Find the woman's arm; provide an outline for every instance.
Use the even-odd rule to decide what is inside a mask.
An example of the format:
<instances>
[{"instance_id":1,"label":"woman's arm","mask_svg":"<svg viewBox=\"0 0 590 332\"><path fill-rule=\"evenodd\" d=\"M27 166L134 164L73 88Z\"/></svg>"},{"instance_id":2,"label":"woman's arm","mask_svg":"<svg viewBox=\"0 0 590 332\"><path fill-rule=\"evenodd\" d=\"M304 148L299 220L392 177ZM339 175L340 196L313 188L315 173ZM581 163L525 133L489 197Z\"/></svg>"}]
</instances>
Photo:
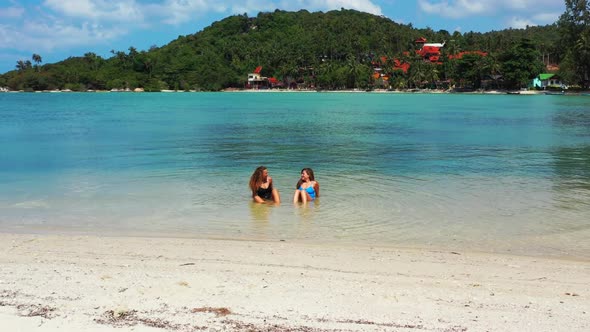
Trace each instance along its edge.
<instances>
[{"instance_id":1,"label":"woman's arm","mask_svg":"<svg viewBox=\"0 0 590 332\"><path fill-rule=\"evenodd\" d=\"M264 199L263 199L255 193L253 193L252 196L253 200L258 203L264 203Z\"/></svg>"},{"instance_id":2,"label":"woman's arm","mask_svg":"<svg viewBox=\"0 0 590 332\"><path fill-rule=\"evenodd\" d=\"M316 193L316 197L319 197L320 195L320 187L318 182L316 181L315 180L314 189Z\"/></svg>"}]
</instances>

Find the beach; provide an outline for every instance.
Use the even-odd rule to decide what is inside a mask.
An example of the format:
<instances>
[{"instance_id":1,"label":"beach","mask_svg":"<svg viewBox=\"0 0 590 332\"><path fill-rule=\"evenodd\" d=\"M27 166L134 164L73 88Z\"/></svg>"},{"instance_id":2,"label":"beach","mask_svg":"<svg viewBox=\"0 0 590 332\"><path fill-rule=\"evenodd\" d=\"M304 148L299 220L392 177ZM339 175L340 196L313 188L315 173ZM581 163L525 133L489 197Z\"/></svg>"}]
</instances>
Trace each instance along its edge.
<instances>
[{"instance_id":1,"label":"beach","mask_svg":"<svg viewBox=\"0 0 590 332\"><path fill-rule=\"evenodd\" d=\"M590 327L590 262L586 260L567 260L494 254L379 247L308 244L286 241L240 241L205 239L106 237L84 235L16 234L0 233L0 321L5 331L382 331L588 331Z\"/></svg>"}]
</instances>

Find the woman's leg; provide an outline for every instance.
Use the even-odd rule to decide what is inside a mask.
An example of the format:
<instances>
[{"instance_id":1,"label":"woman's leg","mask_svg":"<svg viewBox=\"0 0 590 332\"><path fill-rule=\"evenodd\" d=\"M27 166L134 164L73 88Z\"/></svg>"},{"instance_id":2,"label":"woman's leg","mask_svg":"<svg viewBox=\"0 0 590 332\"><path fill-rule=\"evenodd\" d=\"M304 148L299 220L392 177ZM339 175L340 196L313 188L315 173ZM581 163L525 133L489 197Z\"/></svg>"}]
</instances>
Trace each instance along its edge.
<instances>
[{"instance_id":1,"label":"woman's leg","mask_svg":"<svg viewBox=\"0 0 590 332\"><path fill-rule=\"evenodd\" d=\"M293 203L297 203L299 201L300 195L300 191L296 189L294 193L293 202Z\"/></svg>"},{"instance_id":2,"label":"woman's leg","mask_svg":"<svg viewBox=\"0 0 590 332\"><path fill-rule=\"evenodd\" d=\"M279 202L280 204L280 197L279 193L277 189L273 189L272 192L272 198L274 202L278 204Z\"/></svg>"},{"instance_id":3,"label":"woman's leg","mask_svg":"<svg viewBox=\"0 0 590 332\"><path fill-rule=\"evenodd\" d=\"M300 197L301 195L301 200L304 204L311 200L308 193L305 191L301 191Z\"/></svg>"}]
</instances>

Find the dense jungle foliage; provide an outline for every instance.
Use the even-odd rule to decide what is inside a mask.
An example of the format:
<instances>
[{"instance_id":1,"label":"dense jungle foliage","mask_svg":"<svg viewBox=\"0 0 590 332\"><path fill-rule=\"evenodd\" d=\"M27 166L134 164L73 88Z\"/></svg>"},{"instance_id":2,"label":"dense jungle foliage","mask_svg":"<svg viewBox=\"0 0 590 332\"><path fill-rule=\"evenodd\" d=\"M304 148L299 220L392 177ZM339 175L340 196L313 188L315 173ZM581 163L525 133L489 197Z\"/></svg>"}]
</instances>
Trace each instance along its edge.
<instances>
[{"instance_id":1,"label":"dense jungle foliage","mask_svg":"<svg viewBox=\"0 0 590 332\"><path fill-rule=\"evenodd\" d=\"M41 56L34 53L30 61L17 61L16 70L0 75L0 86L7 86L13 90L71 89L76 91L121 89L141 87L148 91L173 90L220 90L226 88L244 88L248 73L262 65L262 75L277 78L283 85L320 89L415 88L449 86L468 88L518 88L526 86L534 76L546 71L545 64L561 65L560 76L567 79L569 84L588 85L588 69L590 50L590 31L588 27L588 5L577 8L580 1L566 0L567 10L554 25L478 33L472 32L463 33L413 28L411 24L398 24L387 18L350 10L311 13L307 11L262 13L250 18L246 14L228 17L192 35L182 36L162 47L153 46L149 50L139 51L132 46L126 51L111 50L112 56L106 59L91 52L56 63L43 65ZM422 36L430 42L445 42L441 64L424 61L415 51L420 47L414 41ZM487 52L487 56L468 54L459 59L449 59L447 55L476 50ZM394 69L395 60L411 64L407 73ZM381 68L383 76L388 76L389 80L374 76L374 68Z\"/></svg>"}]
</instances>

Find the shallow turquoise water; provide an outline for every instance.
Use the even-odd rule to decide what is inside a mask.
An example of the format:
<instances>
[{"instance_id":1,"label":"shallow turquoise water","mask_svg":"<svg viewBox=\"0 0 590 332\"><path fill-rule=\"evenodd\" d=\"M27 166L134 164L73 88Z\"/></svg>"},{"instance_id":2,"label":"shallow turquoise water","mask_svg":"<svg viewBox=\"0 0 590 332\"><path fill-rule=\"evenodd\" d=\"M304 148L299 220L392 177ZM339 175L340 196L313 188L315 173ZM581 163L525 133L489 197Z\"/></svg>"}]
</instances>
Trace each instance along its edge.
<instances>
[{"instance_id":1,"label":"shallow turquoise water","mask_svg":"<svg viewBox=\"0 0 590 332\"><path fill-rule=\"evenodd\" d=\"M590 258L590 97L558 96L469 95L338 93L172 93L152 94L112 93L10 94L0 94L0 230L16 232L50 232L275 240L371 245L383 245ZM252 170L260 164L267 166L284 201L280 206L252 205L247 185ZM304 207L289 202L301 168L312 166L321 185L321 200Z\"/></svg>"}]
</instances>

